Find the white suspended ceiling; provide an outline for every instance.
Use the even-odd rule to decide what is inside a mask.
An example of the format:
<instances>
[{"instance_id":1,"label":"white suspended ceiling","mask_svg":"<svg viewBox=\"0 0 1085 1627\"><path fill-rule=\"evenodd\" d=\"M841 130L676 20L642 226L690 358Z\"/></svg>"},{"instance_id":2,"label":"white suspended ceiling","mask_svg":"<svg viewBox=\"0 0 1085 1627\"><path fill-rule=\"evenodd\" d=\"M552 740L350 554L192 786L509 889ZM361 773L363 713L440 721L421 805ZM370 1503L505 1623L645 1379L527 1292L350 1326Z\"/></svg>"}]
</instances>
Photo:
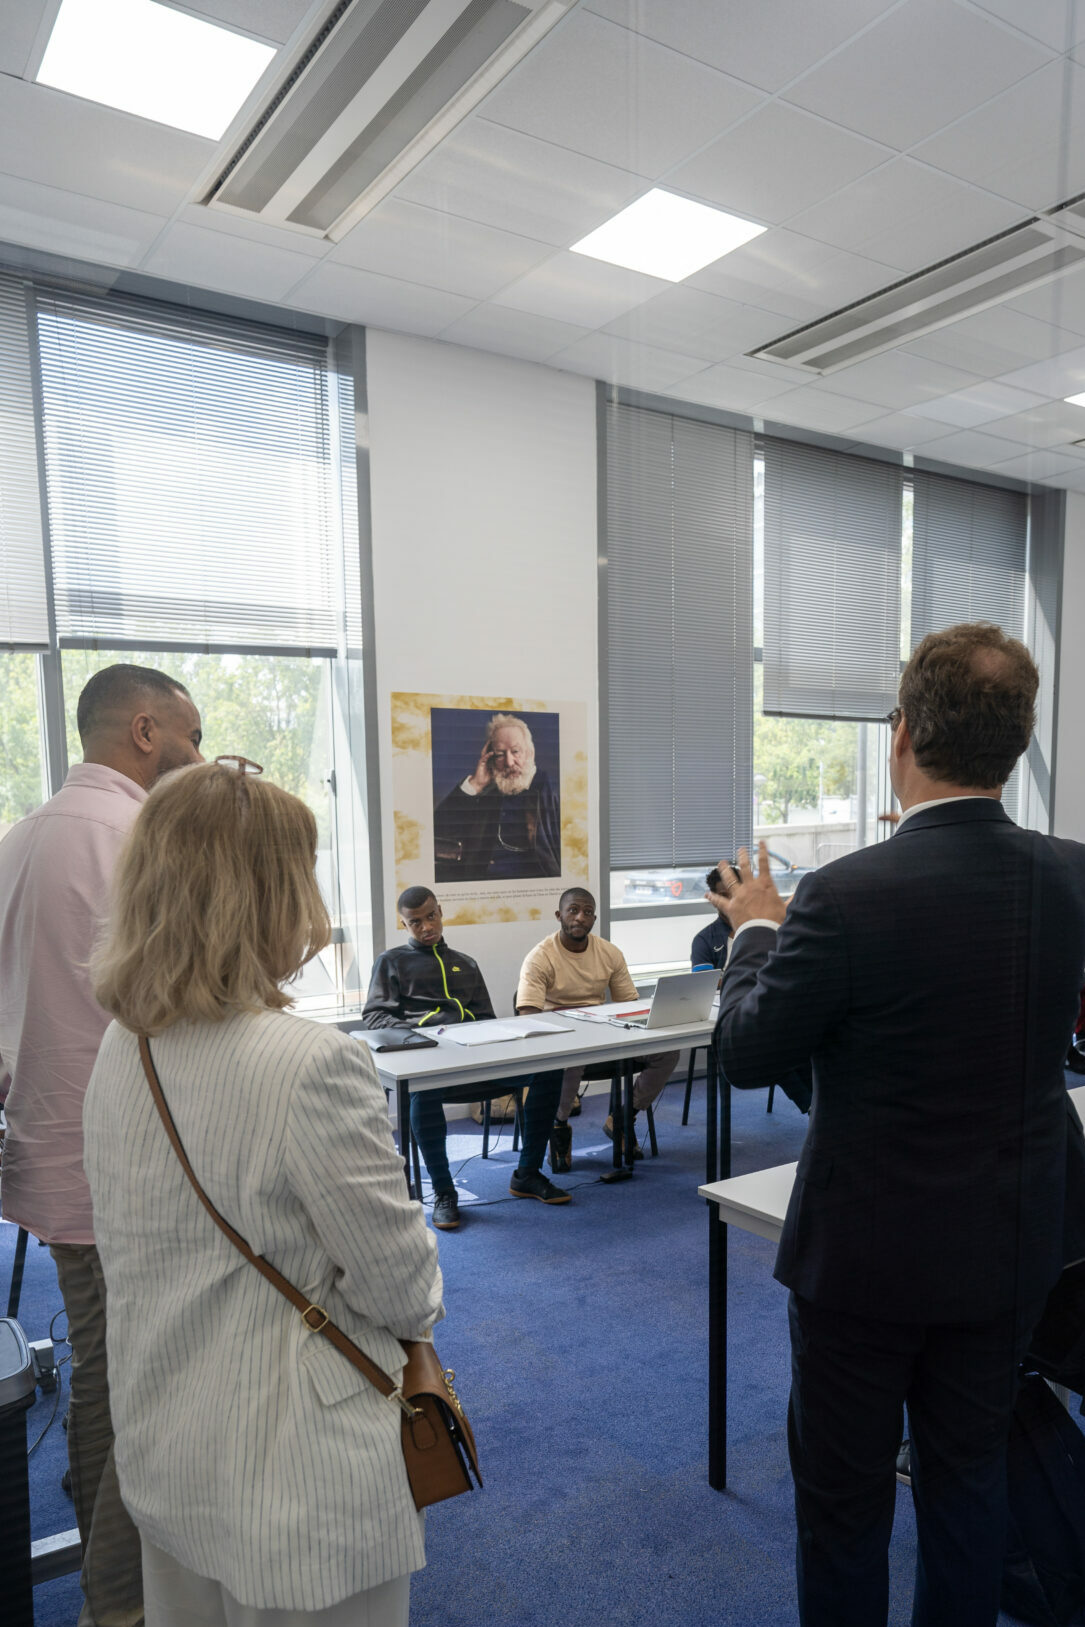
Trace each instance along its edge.
<instances>
[{"instance_id":1,"label":"white suspended ceiling","mask_svg":"<svg viewBox=\"0 0 1085 1627\"><path fill-rule=\"evenodd\" d=\"M748 352L1085 192L1085 6L1062 0L585 0L340 244L210 210L198 202L259 106L260 89L221 145L75 98L32 82L58 0L0 0L0 243L347 321L417 332L784 425L1085 492L1085 411L1061 400L1085 387L1085 269L821 378L749 356ZM570 245L657 184L767 225L764 235L677 285L570 254ZM283 47L277 68L303 48L331 8L325 0L187 0L183 9Z\"/></svg>"}]
</instances>

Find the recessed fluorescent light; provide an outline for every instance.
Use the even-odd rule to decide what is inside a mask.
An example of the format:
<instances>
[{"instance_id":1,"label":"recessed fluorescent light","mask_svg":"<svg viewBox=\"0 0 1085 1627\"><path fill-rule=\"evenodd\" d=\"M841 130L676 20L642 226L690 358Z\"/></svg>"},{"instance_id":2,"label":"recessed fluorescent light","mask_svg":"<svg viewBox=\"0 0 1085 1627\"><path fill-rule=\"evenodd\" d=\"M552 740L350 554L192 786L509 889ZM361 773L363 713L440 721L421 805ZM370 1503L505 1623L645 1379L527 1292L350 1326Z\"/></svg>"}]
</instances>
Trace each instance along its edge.
<instances>
[{"instance_id":1,"label":"recessed fluorescent light","mask_svg":"<svg viewBox=\"0 0 1085 1627\"><path fill-rule=\"evenodd\" d=\"M677 283L764 232L767 228L659 188L652 190L571 247L576 252Z\"/></svg>"},{"instance_id":2,"label":"recessed fluorescent light","mask_svg":"<svg viewBox=\"0 0 1085 1627\"><path fill-rule=\"evenodd\" d=\"M1081 393L1063 399L1066 403L1085 407L1085 393Z\"/></svg>"},{"instance_id":3,"label":"recessed fluorescent light","mask_svg":"<svg viewBox=\"0 0 1085 1627\"><path fill-rule=\"evenodd\" d=\"M220 138L275 53L274 47L150 0L63 0L37 76L38 82L132 114L215 140Z\"/></svg>"}]
</instances>

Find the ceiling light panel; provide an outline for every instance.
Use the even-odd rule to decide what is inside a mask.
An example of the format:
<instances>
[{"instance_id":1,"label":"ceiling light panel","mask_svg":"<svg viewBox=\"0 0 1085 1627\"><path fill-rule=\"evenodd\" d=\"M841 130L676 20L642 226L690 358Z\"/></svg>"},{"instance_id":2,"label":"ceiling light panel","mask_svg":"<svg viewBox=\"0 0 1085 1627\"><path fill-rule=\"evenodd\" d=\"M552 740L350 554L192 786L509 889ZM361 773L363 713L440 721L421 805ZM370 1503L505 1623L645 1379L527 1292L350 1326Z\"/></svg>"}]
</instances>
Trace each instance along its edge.
<instances>
[{"instance_id":1,"label":"ceiling light panel","mask_svg":"<svg viewBox=\"0 0 1085 1627\"><path fill-rule=\"evenodd\" d=\"M677 283L765 232L765 227L656 187L571 247L572 251Z\"/></svg>"},{"instance_id":2,"label":"ceiling light panel","mask_svg":"<svg viewBox=\"0 0 1085 1627\"><path fill-rule=\"evenodd\" d=\"M151 0L63 0L36 78L39 83L182 130L215 140L219 139L275 54L274 47Z\"/></svg>"}]
</instances>

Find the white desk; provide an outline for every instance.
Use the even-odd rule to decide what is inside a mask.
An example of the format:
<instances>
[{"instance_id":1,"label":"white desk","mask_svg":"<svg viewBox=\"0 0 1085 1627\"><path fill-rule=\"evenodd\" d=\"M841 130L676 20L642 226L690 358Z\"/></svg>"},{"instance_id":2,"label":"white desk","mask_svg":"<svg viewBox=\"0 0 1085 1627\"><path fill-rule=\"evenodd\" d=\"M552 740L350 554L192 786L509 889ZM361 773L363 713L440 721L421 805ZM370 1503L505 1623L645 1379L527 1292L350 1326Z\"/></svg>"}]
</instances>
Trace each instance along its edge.
<instances>
[{"instance_id":1,"label":"white desk","mask_svg":"<svg viewBox=\"0 0 1085 1627\"><path fill-rule=\"evenodd\" d=\"M623 1065L626 1116L632 1115L632 1059L652 1053L695 1045L708 1047L708 1112L706 1170L709 1181L729 1172L730 1142L729 1092L724 1092L725 1110L717 1132L718 1091L710 1043L715 1016L700 1022L659 1028L622 1028L609 1023L575 1018L570 1012L543 1013L532 1021L544 1021L549 1017L565 1030L549 1036L533 1036L474 1047L462 1047L444 1035L431 1031L438 1044L433 1048L372 1054L381 1085L396 1092L398 1130L409 1188L412 1184L409 1163L409 1099L412 1092L457 1088L475 1084L492 1086L506 1078L586 1064L611 1062ZM633 1174L632 1137L624 1137L626 1169Z\"/></svg>"},{"instance_id":2,"label":"white desk","mask_svg":"<svg viewBox=\"0 0 1085 1627\"><path fill-rule=\"evenodd\" d=\"M779 1242L798 1164L794 1162L706 1184L698 1189L710 1206L709 1303L709 1480L714 1489L723 1490L726 1486L726 1407L727 1225L733 1225L774 1242ZM1069 1091L1070 1098L1085 1126L1085 1085Z\"/></svg>"}]
</instances>

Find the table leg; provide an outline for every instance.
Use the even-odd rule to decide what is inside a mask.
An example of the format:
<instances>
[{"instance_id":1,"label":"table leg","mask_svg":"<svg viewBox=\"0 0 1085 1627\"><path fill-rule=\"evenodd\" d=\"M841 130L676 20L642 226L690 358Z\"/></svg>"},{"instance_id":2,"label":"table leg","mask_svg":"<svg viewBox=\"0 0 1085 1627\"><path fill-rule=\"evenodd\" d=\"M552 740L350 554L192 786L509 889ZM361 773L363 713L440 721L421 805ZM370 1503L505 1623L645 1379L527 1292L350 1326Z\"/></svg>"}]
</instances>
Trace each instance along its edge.
<instances>
[{"instance_id":1,"label":"table leg","mask_svg":"<svg viewBox=\"0 0 1085 1627\"><path fill-rule=\"evenodd\" d=\"M717 1491L725 1491L727 1482L727 1267L728 1227L720 1220L717 1206L710 1202L708 1206L710 1230L709 1247L709 1485Z\"/></svg>"},{"instance_id":2,"label":"table leg","mask_svg":"<svg viewBox=\"0 0 1085 1627\"><path fill-rule=\"evenodd\" d=\"M732 1118L731 1087L728 1080L716 1067L714 1059L710 1053L708 1066L710 1074L706 1085L719 1100L719 1140L718 1179L729 1179L732 1173L731 1146L731 1122Z\"/></svg>"},{"instance_id":3,"label":"table leg","mask_svg":"<svg viewBox=\"0 0 1085 1627\"><path fill-rule=\"evenodd\" d=\"M710 1043L706 1052L706 1184L712 1184L719 1178L718 1173L719 1148L718 1137L718 1106L717 1073L712 1047Z\"/></svg>"},{"instance_id":4,"label":"table leg","mask_svg":"<svg viewBox=\"0 0 1085 1627\"><path fill-rule=\"evenodd\" d=\"M634 1072L630 1066L623 1069L623 1143L624 1161L630 1177L634 1174L634 1147L635 1129L633 1100L634 1088Z\"/></svg>"},{"instance_id":5,"label":"table leg","mask_svg":"<svg viewBox=\"0 0 1085 1627\"><path fill-rule=\"evenodd\" d=\"M421 1192L414 1192L410 1162L410 1092L408 1080L401 1079L396 1082L399 1148L403 1161L409 1196L421 1198Z\"/></svg>"}]
</instances>

